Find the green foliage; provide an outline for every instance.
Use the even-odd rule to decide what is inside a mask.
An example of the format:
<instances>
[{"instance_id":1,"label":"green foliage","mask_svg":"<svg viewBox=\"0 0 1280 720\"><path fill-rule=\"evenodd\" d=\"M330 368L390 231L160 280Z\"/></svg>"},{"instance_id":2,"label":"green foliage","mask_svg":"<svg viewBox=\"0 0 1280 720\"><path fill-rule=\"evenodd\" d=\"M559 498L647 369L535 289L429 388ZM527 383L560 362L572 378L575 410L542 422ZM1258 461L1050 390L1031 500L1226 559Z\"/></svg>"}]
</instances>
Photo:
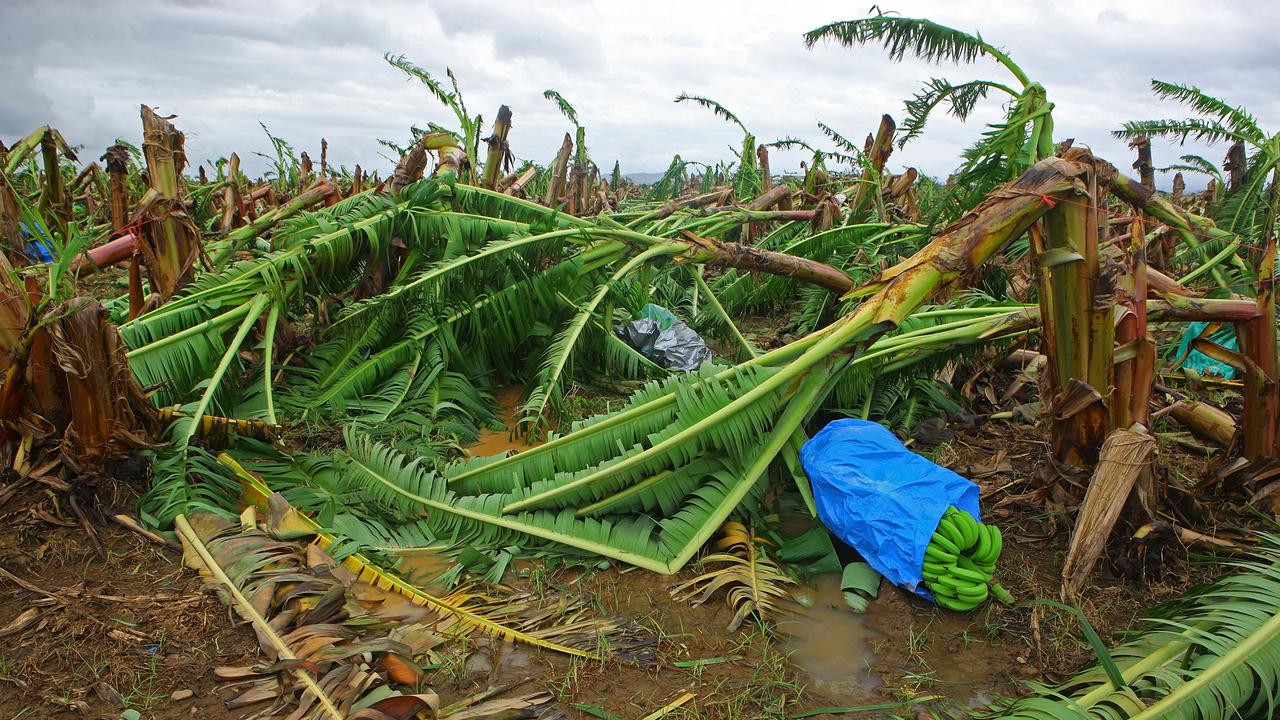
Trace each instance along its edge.
<instances>
[{"instance_id":1,"label":"green foliage","mask_svg":"<svg viewBox=\"0 0 1280 720\"><path fill-rule=\"evenodd\" d=\"M877 43L883 46L892 60L901 61L909 54L929 62L939 63L968 64L983 56L995 56L997 51L979 37L921 18L909 18L881 12L876 8L876 14L862 19L829 23L804 34L806 47L811 48L821 41L834 41L846 47Z\"/></svg>"},{"instance_id":2,"label":"green foliage","mask_svg":"<svg viewBox=\"0 0 1280 720\"><path fill-rule=\"evenodd\" d=\"M674 101L678 103L683 102L692 102L710 110L717 116L738 126L745 134L750 134L745 126L737 116L717 101L704 97L681 92Z\"/></svg>"},{"instance_id":3,"label":"green foliage","mask_svg":"<svg viewBox=\"0 0 1280 720\"><path fill-rule=\"evenodd\" d=\"M385 53L384 58L389 64L422 83L433 97L454 113L458 128L454 135L460 139L460 144L470 161L462 170L462 180L469 182L479 176L481 155L479 147L483 129L483 117L478 114L473 116L469 114L455 75L450 67L445 69L449 82L449 88L427 70L409 61L406 56ZM415 127L413 133L415 143L426 133ZM396 150L403 155L409 148L400 148L389 142L380 141ZM431 131L443 129L431 124Z\"/></svg>"},{"instance_id":4,"label":"green foliage","mask_svg":"<svg viewBox=\"0 0 1280 720\"><path fill-rule=\"evenodd\" d=\"M581 126L577 118L577 112L569 102L558 92L552 89L548 89L543 92L544 98L553 101L557 106L559 110L576 128Z\"/></svg>"},{"instance_id":5,"label":"green foliage","mask_svg":"<svg viewBox=\"0 0 1280 720\"><path fill-rule=\"evenodd\" d=\"M1174 100L1186 106L1201 117L1173 119L1128 121L1112 134L1119 138L1131 138L1139 136L1164 137L1184 143L1189 139L1210 143L1241 142L1246 150L1244 179L1241 186L1226 196L1212 214L1219 227L1244 237L1263 237L1266 221L1276 222L1279 198L1275 196L1272 186L1280 174L1280 133L1269 136L1257 123L1256 119L1242 107L1234 106L1193 86L1171 83L1153 79L1150 86L1158 97ZM1212 164L1197 156L1182 156L1186 170L1206 172L1221 180L1221 176Z\"/></svg>"},{"instance_id":6,"label":"green foliage","mask_svg":"<svg viewBox=\"0 0 1280 720\"><path fill-rule=\"evenodd\" d=\"M1259 535L1260 544L1247 558L1219 561L1235 572L1155 609L1146 624L1109 652L1124 681L1118 688L1100 665L1090 667L1058 687L1033 686L1034 694L983 717L994 719L1035 718L1072 719L1088 717L1212 720L1229 717L1266 718L1275 716L1280 695L1280 538L1270 533Z\"/></svg>"},{"instance_id":7,"label":"green foliage","mask_svg":"<svg viewBox=\"0 0 1280 720\"><path fill-rule=\"evenodd\" d=\"M1179 157L1180 162L1155 169L1161 172L1192 172L1206 175L1214 179L1221 187L1224 183L1222 173L1213 163L1202 156L1193 154L1186 154Z\"/></svg>"},{"instance_id":8,"label":"green foliage","mask_svg":"<svg viewBox=\"0 0 1280 720\"><path fill-rule=\"evenodd\" d=\"M862 19L830 23L805 33L805 44L811 48L820 41L834 41L845 47L880 44L887 50L891 60L901 61L909 54L928 62L972 63L980 57L989 57L997 61L1018 82L1019 90L991 80L980 79L957 84L941 78L933 78L906 105L906 120L899 143L904 144L922 133L930 114L939 106L946 105L952 115L964 120L991 89L1000 89L1014 98L1007 104L1003 121L988 126L979 141L964 152L965 161L955 174L953 187L955 192L983 196L997 185L1015 178L1038 160L1054 153L1052 111L1044 88L1030 79L1006 54L980 37L923 19L902 17L884 13L875 8L875 14ZM847 151L858 149L846 141L840 146ZM948 215L945 220L954 219L958 215Z\"/></svg>"},{"instance_id":9,"label":"green foliage","mask_svg":"<svg viewBox=\"0 0 1280 720\"><path fill-rule=\"evenodd\" d=\"M734 195L742 202L748 201L760 193L763 181L758 164L755 137L745 126L738 117L718 102L705 97L681 93L674 102L692 102L710 110L716 115L738 126L743 131L743 141L740 149L734 152L738 159L738 169L733 179Z\"/></svg>"},{"instance_id":10,"label":"green foliage","mask_svg":"<svg viewBox=\"0 0 1280 720\"><path fill-rule=\"evenodd\" d=\"M1017 93L1001 84L983 80L976 80L955 85L943 78L933 78L910 100L906 101L906 118L902 126L898 142L899 148L922 134L930 113L940 105L946 104L951 115L962 121L966 120L978 102L986 97L992 88L1003 90L1016 97Z\"/></svg>"},{"instance_id":11,"label":"green foliage","mask_svg":"<svg viewBox=\"0 0 1280 720\"><path fill-rule=\"evenodd\" d=\"M1262 136L1263 132L1254 117L1241 107L1233 106L1219 99L1206 94L1197 87L1171 83L1153 79L1151 83L1153 93L1162 98L1172 100L1188 106L1199 114L1209 117L1221 123L1234 132L1246 137L1255 137Z\"/></svg>"},{"instance_id":12,"label":"green foliage","mask_svg":"<svg viewBox=\"0 0 1280 720\"><path fill-rule=\"evenodd\" d=\"M266 175L274 178L273 183L280 192L296 192L301 190L301 176L300 161L291 144L282 138L272 134L264 123L258 121L272 145L274 157L258 152L254 154L272 161L273 170L269 171Z\"/></svg>"},{"instance_id":13,"label":"green foliage","mask_svg":"<svg viewBox=\"0 0 1280 720\"><path fill-rule=\"evenodd\" d=\"M647 199L659 201L673 200L679 197L684 193L688 183L687 164L678 154L673 157L671 162L661 178L648 189Z\"/></svg>"}]
</instances>

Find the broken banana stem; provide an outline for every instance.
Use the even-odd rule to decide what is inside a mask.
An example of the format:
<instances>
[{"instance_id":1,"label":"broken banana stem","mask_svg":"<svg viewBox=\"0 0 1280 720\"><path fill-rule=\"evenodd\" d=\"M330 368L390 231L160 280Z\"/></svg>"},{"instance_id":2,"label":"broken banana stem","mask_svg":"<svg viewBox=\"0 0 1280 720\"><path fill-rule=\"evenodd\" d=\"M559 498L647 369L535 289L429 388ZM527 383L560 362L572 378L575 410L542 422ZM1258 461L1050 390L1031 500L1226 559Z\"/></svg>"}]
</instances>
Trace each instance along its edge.
<instances>
[{"instance_id":1,"label":"broken banana stem","mask_svg":"<svg viewBox=\"0 0 1280 720\"><path fill-rule=\"evenodd\" d=\"M1175 421L1187 428L1196 436L1214 443L1222 447L1228 447L1236 434L1237 428L1235 421L1230 414L1220 409L1202 402L1193 400L1183 400L1168 406L1168 413Z\"/></svg>"},{"instance_id":2,"label":"broken banana stem","mask_svg":"<svg viewBox=\"0 0 1280 720\"><path fill-rule=\"evenodd\" d=\"M1217 551L1235 554L1248 552L1249 548L1234 541L1205 534L1162 520L1158 520L1144 525L1134 532L1133 539L1139 542L1148 542L1152 537L1165 536L1174 538L1185 547L1192 547L1196 546L1209 548Z\"/></svg>"}]
</instances>

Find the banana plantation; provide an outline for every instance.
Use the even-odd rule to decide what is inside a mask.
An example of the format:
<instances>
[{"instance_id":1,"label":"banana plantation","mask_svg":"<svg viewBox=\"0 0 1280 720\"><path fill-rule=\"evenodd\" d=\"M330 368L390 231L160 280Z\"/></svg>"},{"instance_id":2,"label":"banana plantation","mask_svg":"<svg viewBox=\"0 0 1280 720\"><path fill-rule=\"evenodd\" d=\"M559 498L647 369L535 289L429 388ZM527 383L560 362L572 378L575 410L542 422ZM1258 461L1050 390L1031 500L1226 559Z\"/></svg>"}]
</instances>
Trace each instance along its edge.
<instances>
[{"instance_id":1,"label":"banana plantation","mask_svg":"<svg viewBox=\"0 0 1280 720\"><path fill-rule=\"evenodd\" d=\"M1105 158L1055 130L1053 91L979 34L872 9L870 16L821 26L787 42L843 47L957 75L899 89L908 99L871 128L800 127L783 140L755 136L747 119L710 97L681 93L673 109L742 134L728 158L673 158L656 182L636 185L617 161L590 153L592 112L550 88L543 94L565 124L558 148L521 143L518 107L468 108L456 74L388 52L385 70L419 86L438 111L384 146L398 163L387 176L329 163L327 142L263 135L270 170L250 178L236 153L206 164L187 161L183 120L140 106L141 140L89 149L47 125L0 144L0 509L10 530L0 544L0 698L0 709L15 717L548 718L1274 718L1280 695L1280 370L1275 290L1280 137L1243 108L1170 77L1149 83L1169 119L1115 119L1133 155ZM840 456L891 498L894 484L941 472L972 494L940 505L910 548L899 536L919 507L907 502L877 521L867 500L837 502L818 447L837 428L874 429L896 455ZM964 120L980 109L997 111L946 178L893 169L893 156L943 114ZM704 354L684 368L661 349L673 327ZM1188 139L1220 146L1227 159L1158 156ZM66 573L50 570L67 551L58 537L86 544L85 559ZM770 154L803 152L802 173L771 172ZM648 344L634 340L637 322L655 322ZM160 639L144 628L157 617L172 625ZM910 555L902 578L884 557Z\"/></svg>"}]
</instances>

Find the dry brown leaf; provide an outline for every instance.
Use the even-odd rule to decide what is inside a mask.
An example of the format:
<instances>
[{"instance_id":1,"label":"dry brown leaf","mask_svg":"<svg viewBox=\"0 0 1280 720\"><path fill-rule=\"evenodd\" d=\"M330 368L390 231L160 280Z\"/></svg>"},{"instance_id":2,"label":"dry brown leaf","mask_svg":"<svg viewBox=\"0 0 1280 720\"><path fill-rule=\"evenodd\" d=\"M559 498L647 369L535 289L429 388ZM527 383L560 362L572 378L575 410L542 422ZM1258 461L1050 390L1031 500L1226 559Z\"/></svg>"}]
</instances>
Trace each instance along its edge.
<instances>
[{"instance_id":1,"label":"dry brown leaf","mask_svg":"<svg viewBox=\"0 0 1280 720\"><path fill-rule=\"evenodd\" d=\"M28 608L12 620L4 627L0 629L0 637L3 637L20 632L35 623L43 614L42 610L35 608Z\"/></svg>"}]
</instances>

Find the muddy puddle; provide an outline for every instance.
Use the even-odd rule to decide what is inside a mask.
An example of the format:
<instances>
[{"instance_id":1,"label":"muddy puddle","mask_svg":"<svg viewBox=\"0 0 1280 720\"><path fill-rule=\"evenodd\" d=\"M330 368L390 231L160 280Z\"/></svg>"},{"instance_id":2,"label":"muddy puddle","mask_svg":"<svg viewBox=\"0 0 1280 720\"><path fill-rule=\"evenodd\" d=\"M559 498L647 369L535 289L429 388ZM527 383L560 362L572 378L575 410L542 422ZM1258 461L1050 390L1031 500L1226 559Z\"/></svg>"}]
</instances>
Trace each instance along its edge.
<instances>
[{"instance_id":1,"label":"muddy puddle","mask_svg":"<svg viewBox=\"0 0 1280 720\"><path fill-rule=\"evenodd\" d=\"M404 578L429 594L440 595L447 593L447 589L441 581L441 576L456 565L456 561L432 549L422 549L397 552L400 562L397 571Z\"/></svg>"},{"instance_id":2,"label":"muddy puddle","mask_svg":"<svg viewBox=\"0 0 1280 720\"><path fill-rule=\"evenodd\" d=\"M815 577L810 587L797 590L794 594L803 601L794 607L791 617L779 621L778 629L791 662L807 676L807 689L816 692L837 703L858 704L869 699L881 682L871 671L873 662L872 643L884 636L868 626L864 616L853 613L845 603L840 587L840 576L835 573Z\"/></svg>"},{"instance_id":3,"label":"muddy puddle","mask_svg":"<svg viewBox=\"0 0 1280 720\"><path fill-rule=\"evenodd\" d=\"M513 434L521 405L521 398L524 389L517 384L496 390L494 396L498 406L498 416L505 429L482 429L476 442L466 448L467 453L474 457L485 457L508 452L518 452L534 447L537 443L529 443Z\"/></svg>"}]
</instances>

